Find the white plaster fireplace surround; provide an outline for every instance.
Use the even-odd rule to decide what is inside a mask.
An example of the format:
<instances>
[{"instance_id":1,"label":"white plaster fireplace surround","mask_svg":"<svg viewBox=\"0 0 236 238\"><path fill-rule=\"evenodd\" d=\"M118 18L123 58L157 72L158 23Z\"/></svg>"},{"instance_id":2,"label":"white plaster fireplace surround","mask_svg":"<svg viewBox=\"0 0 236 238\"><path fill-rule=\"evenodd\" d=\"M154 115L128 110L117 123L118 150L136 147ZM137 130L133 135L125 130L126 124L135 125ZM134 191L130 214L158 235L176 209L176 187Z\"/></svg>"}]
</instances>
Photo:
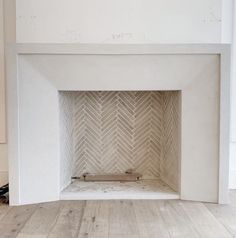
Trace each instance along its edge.
<instances>
[{"instance_id":1,"label":"white plaster fireplace surround","mask_svg":"<svg viewBox=\"0 0 236 238\"><path fill-rule=\"evenodd\" d=\"M60 125L60 105L61 90L67 94L83 92L113 91L120 92L143 91L147 92L178 91L181 99L179 112L181 125L179 141L180 147L178 174L179 178L177 196L186 200L226 203L228 202L228 157L229 135L229 74L230 50L228 45L217 44L187 45L91 45L69 44L17 44L16 47L9 47L8 54L11 64L7 63L8 121L9 160L10 205L17 205L50 201L69 198L63 195L62 191L70 182L71 172L61 154L62 148ZM73 199L84 199L78 193ZM143 198L148 199L153 197L144 196ZM129 198L135 199L135 196Z\"/></svg>"}]
</instances>

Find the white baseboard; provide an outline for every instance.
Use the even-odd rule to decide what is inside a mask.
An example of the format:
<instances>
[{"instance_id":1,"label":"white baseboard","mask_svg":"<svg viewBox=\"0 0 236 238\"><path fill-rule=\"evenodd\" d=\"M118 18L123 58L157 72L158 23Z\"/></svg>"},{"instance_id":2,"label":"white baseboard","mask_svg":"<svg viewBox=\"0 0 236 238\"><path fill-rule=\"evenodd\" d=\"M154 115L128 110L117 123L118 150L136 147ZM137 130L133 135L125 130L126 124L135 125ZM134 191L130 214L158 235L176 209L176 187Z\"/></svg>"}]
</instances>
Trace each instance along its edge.
<instances>
[{"instance_id":1,"label":"white baseboard","mask_svg":"<svg viewBox=\"0 0 236 238\"><path fill-rule=\"evenodd\" d=\"M2 186L8 183L8 172L6 171L0 171L0 186Z\"/></svg>"}]
</instances>

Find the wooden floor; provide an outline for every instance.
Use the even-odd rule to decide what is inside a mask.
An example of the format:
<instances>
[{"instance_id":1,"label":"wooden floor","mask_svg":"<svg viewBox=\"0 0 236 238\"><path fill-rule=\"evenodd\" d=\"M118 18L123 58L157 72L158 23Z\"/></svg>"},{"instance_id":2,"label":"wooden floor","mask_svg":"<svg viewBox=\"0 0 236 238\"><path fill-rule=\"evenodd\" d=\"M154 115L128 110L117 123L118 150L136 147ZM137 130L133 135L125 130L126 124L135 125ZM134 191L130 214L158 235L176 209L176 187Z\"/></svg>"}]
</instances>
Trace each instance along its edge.
<instances>
[{"instance_id":1,"label":"wooden floor","mask_svg":"<svg viewBox=\"0 0 236 238\"><path fill-rule=\"evenodd\" d=\"M42 238L46 237L53 238L91 237L108 238L147 238L196 237L213 238L236 237L236 191L232 191L230 195L231 199L231 205L220 205L195 202L188 202L176 200L162 201L146 200L106 201L65 201L15 207L10 207L6 205L0 205L0 238L8 237L27 238L31 237L36 238Z\"/></svg>"}]
</instances>

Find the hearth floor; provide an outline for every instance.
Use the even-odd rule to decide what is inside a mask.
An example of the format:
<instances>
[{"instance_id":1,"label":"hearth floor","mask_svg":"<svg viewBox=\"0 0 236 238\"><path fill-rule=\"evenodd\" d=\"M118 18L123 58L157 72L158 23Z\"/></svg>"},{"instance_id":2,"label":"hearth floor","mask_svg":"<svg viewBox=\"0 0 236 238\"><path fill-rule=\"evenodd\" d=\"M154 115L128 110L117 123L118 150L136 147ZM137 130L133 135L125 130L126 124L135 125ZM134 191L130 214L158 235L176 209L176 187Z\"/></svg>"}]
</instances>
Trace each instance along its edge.
<instances>
[{"instance_id":1,"label":"hearth floor","mask_svg":"<svg viewBox=\"0 0 236 238\"><path fill-rule=\"evenodd\" d=\"M158 179L159 180L142 180L134 182L86 182L78 180L74 181L61 192L60 199L63 200L95 200L118 199L179 199L179 194L172 189L162 181Z\"/></svg>"}]
</instances>

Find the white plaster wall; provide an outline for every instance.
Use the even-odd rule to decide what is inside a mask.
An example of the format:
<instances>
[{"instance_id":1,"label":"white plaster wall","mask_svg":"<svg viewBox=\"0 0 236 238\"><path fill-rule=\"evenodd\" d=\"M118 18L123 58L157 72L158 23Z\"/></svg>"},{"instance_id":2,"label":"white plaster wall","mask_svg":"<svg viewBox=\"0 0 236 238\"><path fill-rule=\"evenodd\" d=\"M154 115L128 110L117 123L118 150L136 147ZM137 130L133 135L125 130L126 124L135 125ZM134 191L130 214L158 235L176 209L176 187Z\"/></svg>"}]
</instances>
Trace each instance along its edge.
<instances>
[{"instance_id":1,"label":"white plaster wall","mask_svg":"<svg viewBox=\"0 0 236 238\"><path fill-rule=\"evenodd\" d=\"M6 134L6 128L5 124L6 120L5 109L5 84L4 63L4 33L3 12L3 0L0 0L0 186L1 186L7 183L8 179L8 166L7 155Z\"/></svg>"},{"instance_id":2,"label":"white plaster wall","mask_svg":"<svg viewBox=\"0 0 236 238\"><path fill-rule=\"evenodd\" d=\"M230 168L229 183L229 187L233 189L235 189L236 187L236 141L232 141L231 139L230 148ZM235 107L235 102L234 105Z\"/></svg>"},{"instance_id":3,"label":"white plaster wall","mask_svg":"<svg viewBox=\"0 0 236 238\"><path fill-rule=\"evenodd\" d=\"M219 43L221 39L221 0L135 0L59 0L16 0L17 5L16 9L17 17L17 42L52 42L69 43L73 42L88 43L152 43Z\"/></svg>"},{"instance_id":4,"label":"white plaster wall","mask_svg":"<svg viewBox=\"0 0 236 238\"><path fill-rule=\"evenodd\" d=\"M231 37L232 37L232 57L231 82L231 133L230 154L230 173L229 184L230 188L236 188L236 69L235 65L236 61L236 14L236 4L235 0L233 5L232 3L233 15L233 24L232 22L233 28L232 26L233 30Z\"/></svg>"},{"instance_id":5,"label":"white plaster wall","mask_svg":"<svg viewBox=\"0 0 236 238\"><path fill-rule=\"evenodd\" d=\"M235 65L236 61L236 5L235 0L223 0L222 3L222 29L221 33L222 37L222 43L232 43L231 66L231 126L230 147L230 170L229 187L235 189L236 187L236 69Z\"/></svg>"},{"instance_id":6,"label":"white plaster wall","mask_svg":"<svg viewBox=\"0 0 236 238\"><path fill-rule=\"evenodd\" d=\"M7 151L7 144L0 144L0 186L1 186L7 183L8 181L8 168Z\"/></svg>"},{"instance_id":7,"label":"white plaster wall","mask_svg":"<svg viewBox=\"0 0 236 238\"><path fill-rule=\"evenodd\" d=\"M6 141L6 130L5 123L6 119L5 114L5 87L4 72L5 74L4 65L4 32L3 13L3 2L4 1L0 0L0 143L5 143Z\"/></svg>"}]
</instances>

